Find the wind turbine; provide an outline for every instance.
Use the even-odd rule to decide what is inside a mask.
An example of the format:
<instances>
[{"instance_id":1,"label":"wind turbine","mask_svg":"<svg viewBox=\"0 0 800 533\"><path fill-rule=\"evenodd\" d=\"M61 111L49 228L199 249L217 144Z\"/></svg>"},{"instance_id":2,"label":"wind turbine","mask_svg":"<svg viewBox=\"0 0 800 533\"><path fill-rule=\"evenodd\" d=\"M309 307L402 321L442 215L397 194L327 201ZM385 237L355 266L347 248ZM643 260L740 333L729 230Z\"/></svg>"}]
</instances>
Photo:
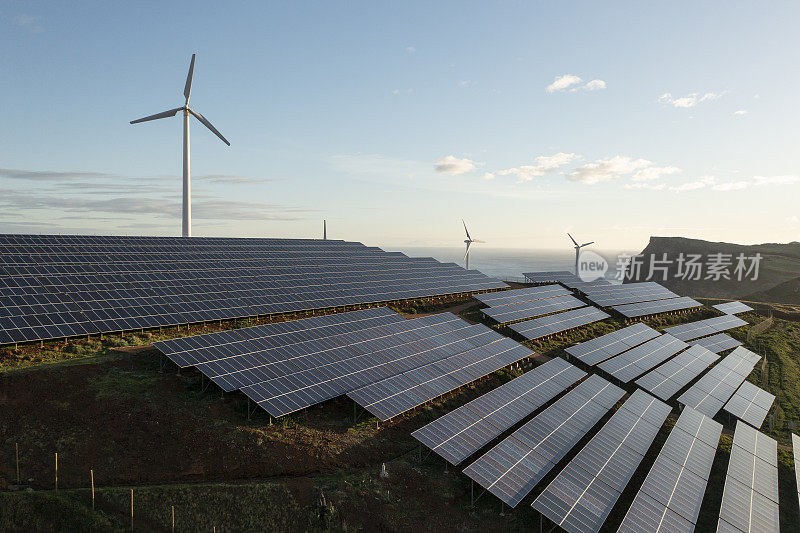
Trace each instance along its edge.
<instances>
[{"instance_id":1,"label":"wind turbine","mask_svg":"<svg viewBox=\"0 0 800 533\"><path fill-rule=\"evenodd\" d=\"M465 265L466 270L469 270L469 255L470 245L473 243L485 243L485 241L478 240L476 239L472 239L469 233L465 223L462 218L462 223L463 223L467 238L464 242L466 245L466 249L464 259L466 264Z\"/></svg>"},{"instance_id":2,"label":"wind turbine","mask_svg":"<svg viewBox=\"0 0 800 533\"><path fill-rule=\"evenodd\" d=\"M323 220L323 240L327 240L327 231L326 220Z\"/></svg>"},{"instance_id":3,"label":"wind turbine","mask_svg":"<svg viewBox=\"0 0 800 533\"><path fill-rule=\"evenodd\" d=\"M191 109L188 104L192 84L195 54L192 55L184 91L185 101L184 106L131 121L130 124L135 124L175 116L178 112L183 111L183 194L182 221L182 237L191 237L190 174L189 118L191 114L227 145L231 146L227 140L205 117Z\"/></svg>"},{"instance_id":4,"label":"wind turbine","mask_svg":"<svg viewBox=\"0 0 800 533\"><path fill-rule=\"evenodd\" d=\"M575 254L575 271L576 277L578 274L578 269L580 250L584 247L590 245L594 243L594 241L579 245L571 235L568 232L567 234L574 244Z\"/></svg>"}]
</instances>

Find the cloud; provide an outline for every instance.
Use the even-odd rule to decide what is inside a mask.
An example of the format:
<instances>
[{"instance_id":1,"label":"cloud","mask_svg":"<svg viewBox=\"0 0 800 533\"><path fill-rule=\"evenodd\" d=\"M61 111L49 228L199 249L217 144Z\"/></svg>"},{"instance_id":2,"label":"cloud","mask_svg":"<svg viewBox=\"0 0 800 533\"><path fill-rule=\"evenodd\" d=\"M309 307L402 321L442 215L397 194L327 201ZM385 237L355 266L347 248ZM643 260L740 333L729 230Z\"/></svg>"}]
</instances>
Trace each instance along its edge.
<instances>
[{"instance_id":1,"label":"cloud","mask_svg":"<svg viewBox=\"0 0 800 533\"><path fill-rule=\"evenodd\" d=\"M582 78L571 74L567 74L555 78L553 83L546 87L546 91L550 93L557 92L563 92L567 90L570 92L576 92L579 90L583 90L592 91L606 89L606 82L599 79L592 80L585 84L583 84Z\"/></svg>"},{"instance_id":2,"label":"cloud","mask_svg":"<svg viewBox=\"0 0 800 533\"><path fill-rule=\"evenodd\" d=\"M459 159L454 156L450 155L435 162L434 166L437 172L450 175L459 175L473 171L476 167L476 162L469 159Z\"/></svg>"},{"instance_id":3,"label":"cloud","mask_svg":"<svg viewBox=\"0 0 800 533\"><path fill-rule=\"evenodd\" d=\"M709 92L706 93L701 96L697 93L693 93L682 97L674 98L671 93L664 93L657 99L661 103L671 105L676 108L691 108L702 102L715 100L720 98L729 92L727 90L719 93Z\"/></svg>"},{"instance_id":4,"label":"cloud","mask_svg":"<svg viewBox=\"0 0 800 533\"><path fill-rule=\"evenodd\" d=\"M758 186L769 185L791 185L800 182L800 176L792 175L783 175L781 176L772 176L768 177L764 176L754 176L752 181L754 185Z\"/></svg>"},{"instance_id":5,"label":"cloud","mask_svg":"<svg viewBox=\"0 0 800 533\"><path fill-rule=\"evenodd\" d=\"M495 174L493 173L487 172L483 175L483 179L490 180L494 179L495 178Z\"/></svg>"},{"instance_id":6,"label":"cloud","mask_svg":"<svg viewBox=\"0 0 800 533\"><path fill-rule=\"evenodd\" d=\"M275 179L259 178L254 178L240 175L226 174L204 174L192 176L192 179L203 182L215 183L238 184L251 184L269 182L280 181Z\"/></svg>"},{"instance_id":7,"label":"cloud","mask_svg":"<svg viewBox=\"0 0 800 533\"><path fill-rule=\"evenodd\" d=\"M19 179L37 181L57 181L91 179L100 178L105 179L121 177L113 174L83 171L38 171L0 168L0 178Z\"/></svg>"},{"instance_id":8,"label":"cloud","mask_svg":"<svg viewBox=\"0 0 800 533\"><path fill-rule=\"evenodd\" d=\"M786 222L790 223L791 224L797 224L799 221L800 223L800 219L798 216L794 215L793 215L786 218Z\"/></svg>"},{"instance_id":9,"label":"cloud","mask_svg":"<svg viewBox=\"0 0 800 533\"><path fill-rule=\"evenodd\" d=\"M675 186L670 187L669 190L676 192L683 192L701 189L712 185L716 182L716 178L713 176L702 176L696 180L692 182L688 182Z\"/></svg>"},{"instance_id":10,"label":"cloud","mask_svg":"<svg viewBox=\"0 0 800 533\"><path fill-rule=\"evenodd\" d=\"M644 159L634 159L623 156L616 156L609 159L600 160L580 166L567 176L569 180L587 184L595 184L601 182L614 180L626 175L651 166L651 162Z\"/></svg>"},{"instance_id":11,"label":"cloud","mask_svg":"<svg viewBox=\"0 0 800 533\"><path fill-rule=\"evenodd\" d=\"M658 190L662 190L666 188L666 184L662 183L656 184L644 182L637 182L633 183L626 183L623 187L627 189L637 189Z\"/></svg>"},{"instance_id":12,"label":"cloud","mask_svg":"<svg viewBox=\"0 0 800 533\"><path fill-rule=\"evenodd\" d=\"M560 152L550 156L539 156L534 159L534 164L497 171L494 173L501 176L508 175L513 175L517 177L519 182L529 181L537 177L541 176L566 164L579 156L573 153L568 153Z\"/></svg>"},{"instance_id":13,"label":"cloud","mask_svg":"<svg viewBox=\"0 0 800 533\"><path fill-rule=\"evenodd\" d=\"M749 112L746 110L742 109L734 112L734 115L742 116L747 114Z\"/></svg>"},{"instance_id":14,"label":"cloud","mask_svg":"<svg viewBox=\"0 0 800 533\"><path fill-rule=\"evenodd\" d=\"M606 88L606 82L599 79L595 79L587 83L583 88L589 91L601 90Z\"/></svg>"},{"instance_id":15,"label":"cloud","mask_svg":"<svg viewBox=\"0 0 800 533\"><path fill-rule=\"evenodd\" d=\"M43 32L43 28L37 23L39 17L27 15L28 14L21 14L14 18L14 21L17 27L23 28L29 31L29 32L38 34Z\"/></svg>"},{"instance_id":16,"label":"cloud","mask_svg":"<svg viewBox=\"0 0 800 533\"><path fill-rule=\"evenodd\" d=\"M554 78L554 82L546 87L547 92L553 93L551 92L563 91L572 86L578 84L582 83L583 80L579 77L571 74L567 74L562 76Z\"/></svg>"},{"instance_id":17,"label":"cloud","mask_svg":"<svg viewBox=\"0 0 800 533\"><path fill-rule=\"evenodd\" d=\"M720 183L713 186L713 190L720 191L732 191L741 190L745 189L751 185L751 182L745 181L738 181L734 182L730 182Z\"/></svg>"},{"instance_id":18,"label":"cloud","mask_svg":"<svg viewBox=\"0 0 800 533\"><path fill-rule=\"evenodd\" d=\"M678 173L682 171L678 167L670 166L664 167L650 167L637 171L632 178L635 181L649 181L658 179L664 176Z\"/></svg>"},{"instance_id":19,"label":"cloud","mask_svg":"<svg viewBox=\"0 0 800 533\"><path fill-rule=\"evenodd\" d=\"M414 53L416 50L417 49L413 46L407 46L406 49L407 52L410 53Z\"/></svg>"}]
</instances>

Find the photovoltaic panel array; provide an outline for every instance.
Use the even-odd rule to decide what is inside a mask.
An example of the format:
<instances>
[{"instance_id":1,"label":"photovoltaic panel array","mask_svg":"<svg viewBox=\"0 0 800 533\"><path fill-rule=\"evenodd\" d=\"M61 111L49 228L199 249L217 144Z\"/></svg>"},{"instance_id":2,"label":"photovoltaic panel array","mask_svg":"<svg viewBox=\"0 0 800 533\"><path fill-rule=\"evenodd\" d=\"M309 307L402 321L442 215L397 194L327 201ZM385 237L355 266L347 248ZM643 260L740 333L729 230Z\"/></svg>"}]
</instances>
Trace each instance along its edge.
<instances>
[{"instance_id":1,"label":"photovoltaic panel array","mask_svg":"<svg viewBox=\"0 0 800 533\"><path fill-rule=\"evenodd\" d=\"M622 382L627 383L665 361L689 345L669 335L661 335L599 364L598 367Z\"/></svg>"},{"instance_id":2,"label":"photovoltaic panel array","mask_svg":"<svg viewBox=\"0 0 800 533\"><path fill-rule=\"evenodd\" d=\"M777 442L740 421L736 426L725 483L717 532L779 532L779 506L778 481Z\"/></svg>"},{"instance_id":3,"label":"photovoltaic panel array","mask_svg":"<svg viewBox=\"0 0 800 533\"><path fill-rule=\"evenodd\" d=\"M687 341L714 334L727 330L746 325L746 321L732 315L725 315L670 327L665 329L664 332L668 333L681 340Z\"/></svg>"},{"instance_id":4,"label":"photovoltaic panel array","mask_svg":"<svg viewBox=\"0 0 800 533\"><path fill-rule=\"evenodd\" d=\"M694 530L706 489L723 426L687 406L682 412L627 513L619 529L619 533L659 533L690 532Z\"/></svg>"},{"instance_id":5,"label":"photovoltaic panel array","mask_svg":"<svg viewBox=\"0 0 800 533\"><path fill-rule=\"evenodd\" d=\"M739 419L749 424L757 429L761 427L776 397L768 392L747 381L746 380L733 395L724 407L724 410Z\"/></svg>"},{"instance_id":6,"label":"photovoltaic panel array","mask_svg":"<svg viewBox=\"0 0 800 533\"><path fill-rule=\"evenodd\" d=\"M613 309L617 311L627 318L632 318L693 308L702 306L702 304L689 297L674 298L613 306Z\"/></svg>"},{"instance_id":7,"label":"photovoltaic panel array","mask_svg":"<svg viewBox=\"0 0 800 533\"><path fill-rule=\"evenodd\" d=\"M403 371L377 381L373 379L389 373L378 374L371 372L371 383L358 387L353 386L348 396L379 419L385 421L509 365L535 354L530 350L510 339L478 323L482 331L479 338L459 340L421 353L412 353L402 356L396 354L397 350L392 351L390 363L394 369Z\"/></svg>"},{"instance_id":8,"label":"photovoltaic panel array","mask_svg":"<svg viewBox=\"0 0 800 533\"><path fill-rule=\"evenodd\" d=\"M448 312L407 320L386 309L370 309L346 313L253 327L156 343L156 347L181 366L194 366L226 391L240 390L272 415L278 417L377 382L384 385L391 379L393 384L413 383L405 393L406 404L414 407L413 399L425 394L437 396L530 355L531 351L481 324L471 325Z\"/></svg>"},{"instance_id":9,"label":"photovoltaic panel array","mask_svg":"<svg viewBox=\"0 0 800 533\"><path fill-rule=\"evenodd\" d=\"M589 306L573 310L515 323L508 327L529 340L530 340L565 331L591 323L609 318L608 314L593 307Z\"/></svg>"},{"instance_id":10,"label":"photovoltaic panel array","mask_svg":"<svg viewBox=\"0 0 800 533\"><path fill-rule=\"evenodd\" d=\"M600 307L608 307L641 302L674 298L678 298L678 295L666 288L654 282L642 282L638 283L592 287L587 287L583 289L588 299Z\"/></svg>"},{"instance_id":11,"label":"photovoltaic panel array","mask_svg":"<svg viewBox=\"0 0 800 533\"><path fill-rule=\"evenodd\" d=\"M577 280L580 281L580 278L573 273L568 271L542 271L540 272L523 273L523 276L531 283L549 283L558 282L563 279L571 281Z\"/></svg>"},{"instance_id":12,"label":"photovoltaic panel array","mask_svg":"<svg viewBox=\"0 0 800 533\"><path fill-rule=\"evenodd\" d=\"M566 348L566 352L588 365L593 366L622 352L659 336L658 332L643 323L637 323L605 335Z\"/></svg>"},{"instance_id":13,"label":"photovoltaic panel array","mask_svg":"<svg viewBox=\"0 0 800 533\"><path fill-rule=\"evenodd\" d=\"M663 400L668 400L703 372L712 364L718 360L719 356L700 346L692 346L672 359L636 380L636 384Z\"/></svg>"},{"instance_id":14,"label":"photovoltaic panel array","mask_svg":"<svg viewBox=\"0 0 800 533\"><path fill-rule=\"evenodd\" d=\"M497 307L511 304L515 304L559 296L570 295L572 292L559 285L548 285L479 294L475 294L474 298L487 305L493 307Z\"/></svg>"},{"instance_id":15,"label":"photovoltaic panel array","mask_svg":"<svg viewBox=\"0 0 800 533\"><path fill-rule=\"evenodd\" d=\"M507 287L502 282L451 264L442 264L430 258L413 258L354 242L304 239L260 239L23 235L0 235L0 344L4 344L146 328L384 302Z\"/></svg>"},{"instance_id":16,"label":"photovoltaic panel array","mask_svg":"<svg viewBox=\"0 0 800 533\"><path fill-rule=\"evenodd\" d=\"M794 467L796 482L796 487L797 491L798 501L800 504L800 438L796 434L792 433L792 446L794 463Z\"/></svg>"},{"instance_id":17,"label":"photovoltaic panel array","mask_svg":"<svg viewBox=\"0 0 800 533\"><path fill-rule=\"evenodd\" d=\"M719 353L726 350L737 347L742 345L743 343L724 333L720 333L692 341L691 342L692 345L697 345L702 346L715 353Z\"/></svg>"},{"instance_id":18,"label":"photovoltaic panel array","mask_svg":"<svg viewBox=\"0 0 800 533\"><path fill-rule=\"evenodd\" d=\"M550 298L537 300L482 309L483 314L502 324L530 318L585 306L585 303L570 295L563 295Z\"/></svg>"},{"instance_id":19,"label":"photovoltaic panel array","mask_svg":"<svg viewBox=\"0 0 800 533\"><path fill-rule=\"evenodd\" d=\"M464 469L465 474L511 507L515 507L535 486L569 451L624 395L624 391L595 375L591 376Z\"/></svg>"},{"instance_id":20,"label":"photovoltaic panel array","mask_svg":"<svg viewBox=\"0 0 800 533\"><path fill-rule=\"evenodd\" d=\"M416 439L452 464L457 465L540 407L584 377L587 374L560 358L555 358L550 361L437 419L412 433Z\"/></svg>"},{"instance_id":21,"label":"photovoltaic panel array","mask_svg":"<svg viewBox=\"0 0 800 533\"><path fill-rule=\"evenodd\" d=\"M717 310L726 314L736 314L751 311L753 311L753 308L741 302L737 301L732 301L719 304L712 306Z\"/></svg>"},{"instance_id":22,"label":"photovoltaic panel array","mask_svg":"<svg viewBox=\"0 0 800 533\"><path fill-rule=\"evenodd\" d=\"M668 405L638 389L564 469L551 482L532 504L534 508L569 533L595 533L599 531L650 447L671 409Z\"/></svg>"},{"instance_id":23,"label":"photovoltaic panel array","mask_svg":"<svg viewBox=\"0 0 800 533\"><path fill-rule=\"evenodd\" d=\"M715 366L690 388L678 398L678 402L686 406L691 407L710 417L715 416L736 390L746 379L761 357L742 347L738 347Z\"/></svg>"}]
</instances>

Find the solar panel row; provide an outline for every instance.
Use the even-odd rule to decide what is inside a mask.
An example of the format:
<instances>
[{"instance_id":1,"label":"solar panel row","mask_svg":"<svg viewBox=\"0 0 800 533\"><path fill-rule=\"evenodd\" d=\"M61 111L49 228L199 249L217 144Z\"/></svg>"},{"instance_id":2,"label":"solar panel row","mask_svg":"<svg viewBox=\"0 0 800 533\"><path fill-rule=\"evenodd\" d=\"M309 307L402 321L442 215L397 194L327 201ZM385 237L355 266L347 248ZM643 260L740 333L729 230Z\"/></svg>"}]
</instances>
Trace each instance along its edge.
<instances>
[{"instance_id":1,"label":"solar panel row","mask_svg":"<svg viewBox=\"0 0 800 533\"><path fill-rule=\"evenodd\" d=\"M689 297L674 298L613 306L613 309L617 311L627 318L632 318L693 308L702 306L703 305Z\"/></svg>"},{"instance_id":2,"label":"solar panel row","mask_svg":"<svg viewBox=\"0 0 800 533\"><path fill-rule=\"evenodd\" d=\"M779 532L778 474L777 465L777 442L741 422L737 422L723 494L717 531L740 531Z\"/></svg>"},{"instance_id":3,"label":"solar panel row","mask_svg":"<svg viewBox=\"0 0 800 533\"><path fill-rule=\"evenodd\" d=\"M638 389L565 468L556 477L535 500L532 506L563 529L572 533L595 533L599 531L650 447L664 421L671 411L669 406Z\"/></svg>"},{"instance_id":4,"label":"solar panel row","mask_svg":"<svg viewBox=\"0 0 800 533\"><path fill-rule=\"evenodd\" d=\"M294 239L248 239L0 235L0 344L12 343L219 320L375 303L506 287L503 283L473 271L468 272L454 264L443 264L429 258L415 259L356 243Z\"/></svg>"},{"instance_id":5,"label":"solar panel row","mask_svg":"<svg viewBox=\"0 0 800 533\"><path fill-rule=\"evenodd\" d=\"M739 419L751 425L756 428L760 428L773 404L775 396L751 383L746 380L724 406L724 410Z\"/></svg>"},{"instance_id":6,"label":"solar panel row","mask_svg":"<svg viewBox=\"0 0 800 533\"><path fill-rule=\"evenodd\" d=\"M679 325L664 329L664 333L668 333L681 340L688 341L701 337L714 334L741 326L746 325L746 321L732 315L726 315Z\"/></svg>"},{"instance_id":7,"label":"solar panel row","mask_svg":"<svg viewBox=\"0 0 800 533\"><path fill-rule=\"evenodd\" d=\"M619 529L620 533L671 533L681 531L690 532L694 530L704 496L722 429L722 425L688 407L682 412L627 513Z\"/></svg>"},{"instance_id":8,"label":"solar panel row","mask_svg":"<svg viewBox=\"0 0 800 533\"><path fill-rule=\"evenodd\" d=\"M702 346L711 351L717 353L742 345L743 343L724 333L719 333L717 334L691 341L691 345L697 345Z\"/></svg>"},{"instance_id":9,"label":"solar panel row","mask_svg":"<svg viewBox=\"0 0 800 533\"><path fill-rule=\"evenodd\" d=\"M601 307L605 307L649 301L676 298L679 296L666 288L654 282L645 282L641 283L636 283L595 287L587 287L583 289L587 296L592 302Z\"/></svg>"},{"instance_id":10,"label":"solar panel row","mask_svg":"<svg viewBox=\"0 0 800 533\"><path fill-rule=\"evenodd\" d=\"M490 307L482 310L485 315L502 324L580 307L585 306L585 303L570 295L565 295L514 304L505 305L498 307Z\"/></svg>"},{"instance_id":11,"label":"solar panel row","mask_svg":"<svg viewBox=\"0 0 800 533\"><path fill-rule=\"evenodd\" d=\"M682 352L672 359L636 380L636 384L663 400L668 400L703 372L720 357L702 347L694 345Z\"/></svg>"},{"instance_id":12,"label":"solar panel row","mask_svg":"<svg viewBox=\"0 0 800 533\"><path fill-rule=\"evenodd\" d=\"M608 318L608 314L593 307L582 308L515 323L508 327L529 340L531 340L552 334L562 332L577 327Z\"/></svg>"},{"instance_id":13,"label":"solar panel row","mask_svg":"<svg viewBox=\"0 0 800 533\"><path fill-rule=\"evenodd\" d=\"M753 310L753 308L741 302L737 301L732 301L719 304L712 306L717 310L726 314L736 314L751 311Z\"/></svg>"},{"instance_id":14,"label":"solar panel row","mask_svg":"<svg viewBox=\"0 0 800 533\"><path fill-rule=\"evenodd\" d=\"M491 307L497 307L512 304L517 304L525 302L558 296L562 296L571 294L571 292L560 285L548 285L480 294L473 296L479 301Z\"/></svg>"},{"instance_id":15,"label":"solar panel row","mask_svg":"<svg viewBox=\"0 0 800 533\"><path fill-rule=\"evenodd\" d=\"M515 507L533 488L603 416L624 395L624 391L593 374L553 404L463 470L466 475L510 506Z\"/></svg>"},{"instance_id":16,"label":"solar panel row","mask_svg":"<svg viewBox=\"0 0 800 533\"><path fill-rule=\"evenodd\" d=\"M566 348L566 352L588 365L593 366L628 349L659 336L658 332L643 323L637 323L605 335Z\"/></svg>"},{"instance_id":17,"label":"solar panel row","mask_svg":"<svg viewBox=\"0 0 800 533\"><path fill-rule=\"evenodd\" d=\"M560 282L562 279L570 281L581 281L574 273L567 271L543 271L539 272L523 273L523 276L531 283L547 283Z\"/></svg>"},{"instance_id":18,"label":"solar panel row","mask_svg":"<svg viewBox=\"0 0 800 533\"><path fill-rule=\"evenodd\" d=\"M627 383L665 361L689 345L669 335L665 334L655 338L618 355L599 364L598 367L622 382Z\"/></svg>"},{"instance_id":19,"label":"solar panel row","mask_svg":"<svg viewBox=\"0 0 800 533\"><path fill-rule=\"evenodd\" d=\"M742 347L738 347L715 366L690 388L679 397L677 402L693 408L710 417L715 416L752 371L761 357Z\"/></svg>"},{"instance_id":20,"label":"solar panel row","mask_svg":"<svg viewBox=\"0 0 800 533\"><path fill-rule=\"evenodd\" d=\"M412 433L413 437L455 466L579 380L587 374L558 357L548 362L446 414Z\"/></svg>"}]
</instances>

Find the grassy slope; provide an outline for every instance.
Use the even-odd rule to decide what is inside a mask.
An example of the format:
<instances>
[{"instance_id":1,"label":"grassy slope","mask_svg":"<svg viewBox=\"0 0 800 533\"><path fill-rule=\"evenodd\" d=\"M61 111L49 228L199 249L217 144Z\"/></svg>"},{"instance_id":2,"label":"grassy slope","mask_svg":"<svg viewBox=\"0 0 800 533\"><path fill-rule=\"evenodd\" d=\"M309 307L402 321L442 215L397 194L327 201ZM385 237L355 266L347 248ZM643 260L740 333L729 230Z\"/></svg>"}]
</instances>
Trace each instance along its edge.
<instances>
[{"instance_id":1,"label":"grassy slope","mask_svg":"<svg viewBox=\"0 0 800 533\"><path fill-rule=\"evenodd\" d=\"M50 364L0 373L0 486L13 480L13 444L20 441L23 476L38 491L0 494L0 530L111 530L127 528L129 485L135 488L137 529L165 530L170 505L175 505L178 529L196 530L226 523L229 529L248 530L255 524L268 524L277 529L322 530L376 529L393 530L523 530L538 527L538 515L529 507L532 499L562 467L557 467L515 511L501 516L499 501L489 494L483 495L474 510L469 508L470 482L457 468L445 473L443 462L434 455L418 465L416 443L409 432L514 376L507 372L432 404L378 430L368 415L353 424L351 403L338 399L309 410L306 415L289 416L270 428L261 412L249 423L244 416L244 405L230 396L221 402L218 392L201 392L196 374L158 373L158 359L149 353L94 355L102 346L53 355ZM764 378L759 365L749 379L777 395L773 436L788 443L790 422L798 419L800 348L800 326L779 320L749 348L767 354L768 372ZM728 458L729 438L724 436L701 513L700 531L714 530ZM548 356L563 356L563 346L624 326L616 321L604 321L557 338L528 344ZM799 522L791 456L782 452L780 478L782 523L786 529ZM666 426L610 516L607 530L615 530L670 430ZM327 524L318 521L314 487L323 487L329 504ZM88 468L94 468L98 489L98 510L92 512L86 488ZM704 318L708 310L682 316L652 320L654 328ZM52 451L59 450L61 492L45 490L52 486ZM377 475L384 461L391 476L386 480ZM41 388L27 398L18 397L33 386ZM465 311L467 318L481 319L474 309ZM744 341L743 328L732 333Z\"/></svg>"}]
</instances>

